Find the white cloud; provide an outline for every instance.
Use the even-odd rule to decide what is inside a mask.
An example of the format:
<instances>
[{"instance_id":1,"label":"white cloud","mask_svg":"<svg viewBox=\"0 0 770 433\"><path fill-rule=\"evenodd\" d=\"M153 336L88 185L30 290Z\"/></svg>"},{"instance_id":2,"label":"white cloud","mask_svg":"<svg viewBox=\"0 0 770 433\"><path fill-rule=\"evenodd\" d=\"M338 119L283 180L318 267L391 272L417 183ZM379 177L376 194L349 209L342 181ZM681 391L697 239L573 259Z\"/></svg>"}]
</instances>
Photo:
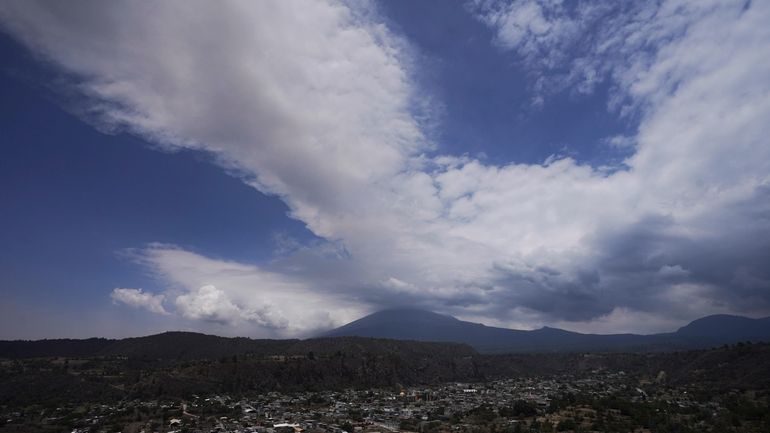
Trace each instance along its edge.
<instances>
[{"instance_id":1,"label":"white cloud","mask_svg":"<svg viewBox=\"0 0 770 433\"><path fill-rule=\"evenodd\" d=\"M690 273L679 265L665 265L660 268L658 272L658 276L665 279L679 279L689 277Z\"/></svg>"},{"instance_id":2,"label":"white cloud","mask_svg":"<svg viewBox=\"0 0 770 433\"><path fill-rule=\"evenodd\" d=\"M647 101L655 94L666 95L679 86L682 75L697 72L699 67L711 64L717 57L707 55L713 35L695 42L689 32L710 22L721 28L732 26L736 18L740 18L747 4L745 0L667 0L660 2L618 2L610 0L583 0L568 3L550 0L476 0L469 3L471 11L494 31L497 44L502 48L515 52L532 75L537 100L542 102L550 94L567 90L577 93L590 93L603 81L612 85L611 106L625 110L632 109L634 105ZM686 58L693 55L699 58L698 64L683 65L675 56L668 56L680 43L689 40L698 44L686 44L695 51L684 53ZM663 62L660 54L667 55Z\"/></svg>"},{"instance_id":3,"label":"white cloud","mask_svg":"<svg viewBox=\"0 0 770 433\"><path fill-rule=\"evenodd\" d=\"M251 335L284 336L303 335L309 332L343 324L358 317L367 311L365 306L343 294L324 293L314 286L313 282L282 273L273 272L256 266L209 258L169 245L156 244L142 250L133 252L134 259L151 269L159 279L169 284L168 296L174 299L175 310L184 318L217 323L240 329Z\"/></svg>"},{"instance_id":4,"label":"white cloud","mask_svg":"<svg viewBox=\"0 0 770 433\"><path fill-rule=\"evenodd\" d=\"M610 313L600 316L592 320L584 322L557 322L556 325L561 326L568 327L577 332L590 333L626 333L649 334L672 332L685 324L681 319L663 316L654 313L638 311L623 307L618 307L613 309ZM697 314L703 315L707 314L708 310Z\"/></svg>"},{"instance_id":5,"label":"white cloud","mask_svg":"<svg viewBox=\"0 0 770 433\"><path fill-rule=\"evenodd\" d=\"M192 148L210 151L220 164L263 192L280 196L313 233L329 242L291 248L291 253L259 266L216 259L174 247L154 245L136 255L170 285L167 293L184 317L258 327L286 335L332 326L385 303L407 303L500 323L518 323L517 314L534 323L559 322L592 329L615 326L626 318L693 319L686 293L708 293L713 305L745 312L770 311L767 271L759 258L770 257L770 225L761 206L770 189L770 79L770 4L756 1L746 10L743 2L667 1L656 9L644 5L617 12L606 3L581 3L572 13L560 2L520 2L480 5L482 18L496 30L501 45L514 50L532 72L568 71L535 89L538 94L574 86L577 92L589 92L600 79L613 82L616 107L641 110L635 152L624 161L625 170L609 171L582 165L569 158L551 159L544 165L494 165L475 158L435 155L415 114L420 94L410 79L414 65L408 45L381 24L373 7L321 1L185 3L87 2L63 5L54 2L10 1L0 4L0 19L6 29L38 53L78 77L77 87L90 98L83 109L105 128L127 129L167 148ZM591 34L584 24L607 17L606 26ZM750 281L738 291L730 289L730 281ZM582 51L571 52L574 40L586 45ZM680 266L677 278L660 278Z\"/></svg>"},{"instance_id":6,"label":"white cloud","mask_svg":"<svg viewBox=\"0 0 770 433\"><path fill-rule=\"evenodd\" d=\"M633 149L636 145L635 141L635 137L631 137L622 135L616 135L611 137L607 137L604 141L604 143L611 147L619 149Z\"/></svg>"},{"instance_id":7,"label":"white cloud","mask_svg":"<svg viewBox=\"0 0 770 433\"><path fill-rule=\"evenodd\" d=\"M282 329L288 327L288 321L281 314L273 312L274 306L263 305L259 310L246 309L233 303L224 292L211 285L201 287L196 291L191 291L177 297L175 303L178 309L183 316L190 319L201 320L224 323L236 323L241 320L251 321L268 328Z\"/></svg>"},{"instance_id":8,"label":"white cloud","mask_svg":"<svg viewBox=\"0 0 770 433\"><path fill-rule=\"evenodd\" d=\"M156 295L149 292L145 292L141 289L125 288L116 288L111 292L111 297L115 303L122 303L137 308L142 308L154 313L163 314L168 314L163 305L165 298L165 296L161 294Z\"/></svg>"}]
</instances>

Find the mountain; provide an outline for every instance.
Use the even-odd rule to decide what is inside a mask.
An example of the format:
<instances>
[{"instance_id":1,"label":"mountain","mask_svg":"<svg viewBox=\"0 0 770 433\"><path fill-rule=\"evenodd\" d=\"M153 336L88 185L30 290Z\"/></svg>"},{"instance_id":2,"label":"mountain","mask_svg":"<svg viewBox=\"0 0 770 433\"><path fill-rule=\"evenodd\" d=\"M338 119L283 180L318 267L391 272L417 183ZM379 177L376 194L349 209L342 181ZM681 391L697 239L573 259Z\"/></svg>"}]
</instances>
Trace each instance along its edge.
<instances>
[{"instance_id":1,"label":"mountain","mask_svg":"<svg viewBox=\"0 0 770 433\"><path fill-rule=\"evenodd\" d=\"M598 334L585 334L547 327L531 331L492 327L460 320L450 316L413 308L401 308L380 311L325 333L325 337L353 336L425 341L455 342L468 344L483 353L522 352L607 351L634 351L639 352L693 349L751 340L755 341L770 340L770 318L754 319L739 316L719 315L705 317L694 321L675 332L649 335L623 334L602 335Z\"/></svg>"},{"instance_id":2,"label":"mountain","mask_svg":"<svg viewBox=\"0 0 770 433\"><path fill-rule=\"evenodd\" d=\"M230 338L191 332L166 332L149 336L119 339L94 338L81 340L73 339L61 339L0 341L0 358L84 357L120 357L134 359L165 360L197 360L208 359L215 360L226 357L241 356L256 358L279 356L305 356L311 352L318 356L333 355L339 352L353 355L366 354L381 356L396 354L411 357L437 356L450 358L471 356L477 353L467 345L450 342L440 343L421 341L382 340L356 337L347 338L289 339L284 340L256 339L241 337Z\"/></svg>"},{"instance_id":3,"label":"mountain","mask_svg":"<svg viewBox=\"0 0 770 433\"><path fill-rule=\"evenodd\" d=\"M428 311L409 308L380 311L328 332L316 339L300 340L273 340L238 337L231 338L188 332L170 332L142 337L119 339L94 338L81 340L57 339L30 341L0 341L0 358L69 357L124 357L134 359L158 359L171 360L216 359L235 356L266 357L280 355L303 356L311 352L320 355L338 353L404 354L415 359L430 355L452 358L471 356L476 353L569 352L651 352L705 348L745 341L770 341L770 318L754 319L739 316L715 315L698 319L674 332L649 335L621 334L606 335L584 334L548 327L530 331L487 326ZM338 337L367 337L363 338L342 338Z\"/></svg>"},{"instance_id":4,"label":"mountain","mask_svg":"<svg viewBox=\"0 0 770 433\"><path fill-rule=\"evenodd\" d=\"M481 351L490 352L504 352L514 346L523 351L547 350L556 345L570 344L571 340L582 334L551 328L544 328L534 331L525 331L494 327L460 320L450 316L419 309L403 308L380 311L323 334L324 337L356 336L405 340L455 342L466 343Z\"/></svg>"},{"instance_id":5,"label":"mountain","mask_svg":"<svg viewBox=\"0 0 770 433\"><path fill-rule=\"evenodd\" d=\"M682 327L676 331L677 335L684 336L739 339L742 340L763 340L770 339L770 317L759 319L754 319L740 316L726 315L712 315L695 320L687 325Z\"/></svg>"}]
</instances>

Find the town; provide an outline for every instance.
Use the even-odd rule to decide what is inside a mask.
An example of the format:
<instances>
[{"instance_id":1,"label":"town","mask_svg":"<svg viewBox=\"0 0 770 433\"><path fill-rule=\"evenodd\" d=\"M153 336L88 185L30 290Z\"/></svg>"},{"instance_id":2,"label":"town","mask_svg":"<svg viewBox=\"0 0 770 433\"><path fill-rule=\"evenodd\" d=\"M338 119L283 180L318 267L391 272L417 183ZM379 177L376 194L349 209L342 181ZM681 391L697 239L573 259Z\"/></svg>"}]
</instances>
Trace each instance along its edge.
<instances>
[{"instance_id":1,"label":"town","mask_svg":"<svg viewBox=\"0 0 770 433\"><path fill-rule=\"evenodd\" d=\"M294 393L270 392L252 395L193 395L187 399L131 400L111 404L101 403L62 405L51 407L32 406L1 413L0 432L63 431L74 433L202 433L207 432L258 433L330 433L453 432L464 433L507 432L615 432L761 431L768 426L767 394L735 391L713 395L697 387L672 387L665 385L665 372L650 378L633 377L622 371L594 371L589 374L497 380L483 383L447 383L443 385Z\"/></svg>"}]
</instances>

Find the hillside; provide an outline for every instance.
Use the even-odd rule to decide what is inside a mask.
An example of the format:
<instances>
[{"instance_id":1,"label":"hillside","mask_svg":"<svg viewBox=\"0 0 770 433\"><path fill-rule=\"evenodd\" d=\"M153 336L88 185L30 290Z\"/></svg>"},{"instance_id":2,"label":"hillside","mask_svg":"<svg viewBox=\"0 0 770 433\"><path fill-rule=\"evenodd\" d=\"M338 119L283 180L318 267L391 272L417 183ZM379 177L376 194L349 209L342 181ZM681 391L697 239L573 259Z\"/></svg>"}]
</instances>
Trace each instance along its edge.
<instances>
[{"instance_id":1,"label":"hillside","mask_svg":"<svg viewBox=\"0 0 770 433\"><path fill-rule=\"evenodd\" d=\"M391 340L380 340L368 338L323 338L303 340L291 339L284 340L254 339L239 337L232 338L189 332L168 332L149 336L115 340L105 339L90 339L80 340L68 339L0 341L0 358L83 357L125 357L135 359L194 360L239 356L247 356L259 358L281 355L285 356L304 355L310 352L321 355L342 352L359 354L364 353L380 355L392 353L413 356L431 355L454 356L470 356L476 353L471 347L458 343L439 343Z\"/></svg>"},{"instance_id":2,"label":"hillside","mask_svg":"<svg viewBox=\"0 0 770 433\"><path fill-rule=\"evenodd\" d=\"M199 393L237 393L249 391L292 390L318 391L328 389L384 387L402 384L437 383L476 377L473 358L479 355L469 346L460 344L371 339L355 337L301 340L253 340L245 338L227 338L191 333L166 333L152 336L120 340L109 340L107 347L96 349L93 354L63 357L68 341L49 340L44 342L4 342L0 358L13 354L15 359L0 362L0 404L24 404L67 401L111 401L127 398L179 397Z\"/></svg>"},{"instance_id":3,"label":"hillside","mask_svg":"<svg viewBox=\"0 0 770 433\"><path fill-rule=\"evenodd\" d=\"M23 406L30 404L53 404L98 401L103 403L129 399L188 398L192 395L226 393L235 395L273 391L311 391L380 388L435 384L450 382L482 382L495 379L557 376L592 377L599 371L624 371L631 383L641 380L655 380L665 371L665 381L673 385L690 385L716 392L738 389L770 389L770 344L741 344L706 350L642 354L638 353L549 353L482 355L463 345L357 338L344 338L307 340L305 344L293 345L286 354L266 356L235 355L212 359L159 359L124 357L25 358L0 361L0 405Z\"/></svg>"}]
</instances>

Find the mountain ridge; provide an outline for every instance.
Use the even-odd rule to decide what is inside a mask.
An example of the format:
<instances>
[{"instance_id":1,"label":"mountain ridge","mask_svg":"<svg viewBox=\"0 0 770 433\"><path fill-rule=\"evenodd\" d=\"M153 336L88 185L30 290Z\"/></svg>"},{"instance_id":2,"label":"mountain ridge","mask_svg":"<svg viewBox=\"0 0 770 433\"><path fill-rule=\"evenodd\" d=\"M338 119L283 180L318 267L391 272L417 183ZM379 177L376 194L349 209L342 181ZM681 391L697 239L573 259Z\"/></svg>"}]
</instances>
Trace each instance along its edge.
<instances>
[{"instance_id":1,"label":"mountain ridge","mask_svg":"<svg viewBox=\"0 0 770 433\"><path fill-rule=\"evenodd\" d=\"M616 334L587 334L549 327L532 330L521 330L487 326L482 324L460 320L451 316L414 308L393 308L379 311L322 334L323 337L353 336L386 338L406 340L455 342L468 344L483 353L494 353L586 351L632 351L639 352L694 349L710 347L747 340L762 341L770 340L770 317L755 319L746 317L721 314L706 316L695 320L673 332L643 335L630 333Z\"/></svg>"},{"instance_id":2,"label":"mountain ridge","mask_svg":"<svg viewBox=\"0 0 770 433\"><path fill-rule=\"evenodd\" d=\"M770 341L770 317L756 319L729 315L712 315L694 320L673 332L647 335L631 334L584 334L552 327L544 327L534 330L520 330L495 327L461 320L452 316L414 308L399 308L379 311L310 339L254 339L246 337L227 337L184 331L169 331L148 336L117 339L98 338L76 339L57 339L0 341L0 358L65 357L123 357L153 359L215 359L227 356L249 356L266 357L280 355L305 355L310 352L320 354L341 351L396 352L423 353L434 351L461 356L470 356L476 353L625 352L652 352L700 349L747 341Z\"/></svg>"},{"instance_id":3,"label":"mountain ridge","mask_svg":"<svg viewBox=\"0 0 770 433\"><path fill-rule=\"evenodd\" d=\"M392 339L388 340L362 337L314 338L302 340L298 339L254 339L246 337L224 337L194 332L178 331L168 331L147 336L118 339L94 338L82 339L0 340L0 358L95 357L123 357L135 359L191 360L198 359L219 359L223 357L244 356L260 358L280 356L306 356L311 352L317 355L332 355L338 352L362 354L367 353L377 355L397 354L418 355L434 354L443 356L462 357L476 355L476 351L469 346L461 343L445 342L411 341Z\"/></svg>"}]
</instances>

